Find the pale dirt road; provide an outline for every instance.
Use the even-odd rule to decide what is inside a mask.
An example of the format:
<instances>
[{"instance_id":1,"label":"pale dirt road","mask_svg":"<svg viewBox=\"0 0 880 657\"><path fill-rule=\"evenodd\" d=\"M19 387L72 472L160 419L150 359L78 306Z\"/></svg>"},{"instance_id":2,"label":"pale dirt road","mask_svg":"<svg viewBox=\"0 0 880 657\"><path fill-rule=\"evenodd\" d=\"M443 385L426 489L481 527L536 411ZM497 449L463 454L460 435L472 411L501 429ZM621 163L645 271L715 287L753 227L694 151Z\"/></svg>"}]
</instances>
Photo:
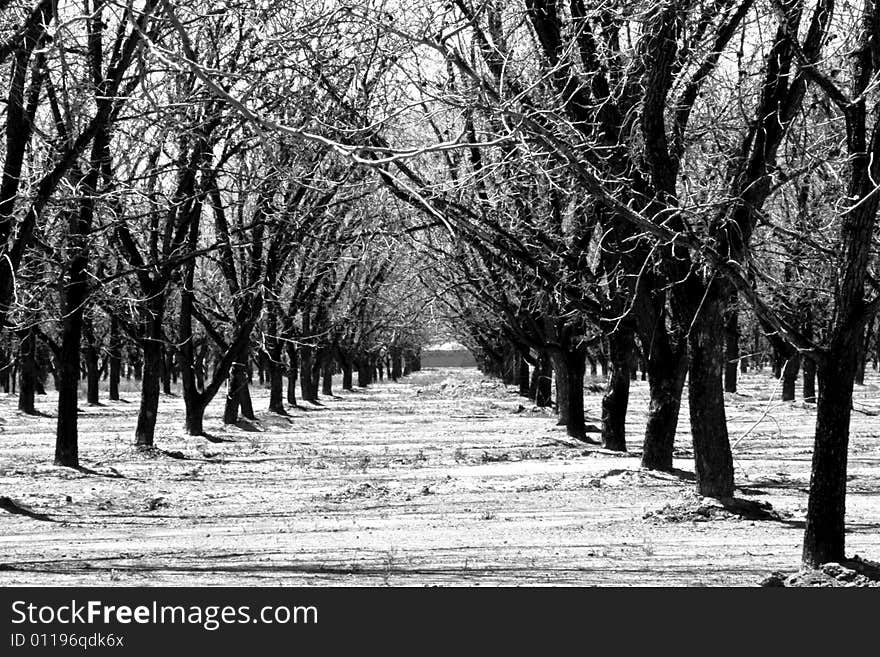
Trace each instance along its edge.
<instances>
[{"instance_id":1,"label":"pale dirt road","mask_svg":"<svg viewBox=\"0 0 880 657\"><path fill-rule=\"evenodd\" d=\"M209 409L206 427L220 443L183 436L181 399L163 397L156 446L178 455L140 453L131 445L137 407L137 393L128 393L129 402L82 409L81 461L97 475L52 466L54 418L19 416L13 395L0 395L0 495L49 518L41 520L0 510L0 585L755 585L773 570L794 571L799 563L815 411L799 403L778 403L777 382L767 374L746 375L741 394L729 397L728 411L735 450L739 499L772 504L772 518L741 517L694 496L686 403L680 423L678 476L639 470L638 454L644 423L646 383L636 382L631 403L630 455L617 456L591 446L565 447L565 436L546 412L530 408L514 413L522 401L498 383L484 380L476 370L427 370L396 384L386 383L324 401L323 406L294 410L288 419L260 412L258 431L221 425L219 400ZM880 561L880 416L854 413L848 505L848 553ZM874 374L858 392L860 408L880 412L880 379ZM587 396L588 414L598 418L601 395ZM39 399L38 408L54 416L54 396ZM266 407L266 393L254 386L255 407Z\"/></svg>"}]
</instances>

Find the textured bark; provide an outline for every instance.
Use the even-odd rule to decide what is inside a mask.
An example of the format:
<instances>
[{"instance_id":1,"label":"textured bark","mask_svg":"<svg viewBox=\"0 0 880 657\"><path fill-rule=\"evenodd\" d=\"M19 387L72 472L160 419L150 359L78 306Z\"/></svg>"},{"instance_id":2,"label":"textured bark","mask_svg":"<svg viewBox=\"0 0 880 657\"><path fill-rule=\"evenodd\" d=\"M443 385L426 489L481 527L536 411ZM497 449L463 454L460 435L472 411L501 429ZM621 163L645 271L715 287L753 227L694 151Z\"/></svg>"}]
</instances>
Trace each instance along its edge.
<instances>
[{"instance_id":1,"label":"textured bark","mask_svg":"<svg viewBox=\"0 0 880 657\"><path fill-rule=\"evenodd\" d=\"M673 344L671 333L666 330L665 297L659 296L655 298L641 292L637 297L634 308L639 338L645 352L649 389L649 407L643 447L642 468L666 471L672 470L674 446L684 383L687 372L687 358L686 343L683 339L680 344Z\"/></svg>"},{"instance_id":2,"label":"textured bark","mask_svg":"<svg viewBox=\"0 0 880 657\"><path fill-rule=\"evenodd\" d=\"M83 220L71 215L69 219L70 231L68 238L69 259L66 265L65 284L62 289L62 302L63 310L61 350L59 357L58 415L56 437L55 464L78 468L78 389L83 317L83 309L88 293L87 270L88 258L86 228L79 223Z\"/></svg>"},{"instance_id":3,"label":"textured bark","mask_svg":"<svg viewBox=\"0 0 880 657\"><path fill-rule=\"evenodd\" d=\"M154 434L157 417L160 394L160 379L162 363L162 346L158 339L147 337L142 341L143 357L143 369L141 387L141 402L135 436L135 444L140 447L152 447L154 443Z\"/></svg>"},{"instance_id":4,"label":"textured bark","mask_svg":"<svg viewBox=\"0 0 880 657\"><path fill-rule=\"evenodd\" d=\"M569 421L569 412L570 408L569 399L569 393L568 368L564 353L553 352L550 359L552 364L554 377L555 391L556 394L555 399L556 403L555 408L557 416L557 426L566 426Z\"/></svg>"},{"instance_id":5,"label":"textured bark","mask_svg":"<svg viewBox=\"0 0 880 657\"><path fill-rule=\"evenodd\" d=\"M648 416L643 447L642 467L655 470L668 471L673 468L674 444L680 410L682 393L687 370L687 353L657 350L648 360L649 403Z\"/></svg>"},{"instance_id":6,"label":"textured bark","mask_svg":"<svg viewBox=\"0 0 880 657\"><path fill-rule=\"evenodd\" d=\"M722 381L724 366L723 346L718 339L722 332L723 319L720 297L710 292L704 297L699 316L691 329L688 342L690 356L689 373L689 404L696 470L697 490L701 495L719 498L732 497L734 489L733 463L727 430Z\"/></svg>"},{"instance_id":7,"label":"textured bark","mask_svg":"<svg viewBox=\"0 0 880 657\"><path fill-rule=\"evenodd\" d=\"M605 448L616 451L626 451L626 433L625 426L629 397L631 374L636 371L632 366L632 359L634 348L634 336L631 328L622 325L609 338L609 347L611 359L611 373L602 402L602 443Z\"/></svg>"},{"instance_id":8,"label":"textured bark","mask_svg":"<svg viewBox=\"0 0 880 657\"><path fill-rule=\"evenodd\" d=\"M803 551L803 561L813 567L829 562L841 562L845 557L845 508L847 461L853 385L856 365L855 348L852 348L848 358L835 362L831 358L825 367L818 370L819 392L817 407L817 417L808 506Z\"/></svg>"},{"instance_id":9,"label":"textured bark","mask_svg":"<svg viewBox=\"0 0 880 657\"><path fill-rule=\"evenodd\" d=\"M151 447L154 443L154 434L158 411L163 357L162 327L164 315L165 297L162 284L158 283L156 287L144 290L146 297L141 313L141 325L143 333L140 342L143 355L143 365L141 387L141 399L135 437L135 444L142 447Z\"/></svg>"},{"instance_id":10,"label":"textured bark","mask_svg":"<svg viewBox=\"0 0 880 657\"><path fill-rule=\"evenodd\" d=\"M552 356L553 366L556 373L557 397L557 408L559 416L559 424L565 426L568 435L579 440L586 440L584 413L584 398L583 383L585 371L585 348L575 348L558 352L554 352Z\"/></svg>"}]
</instances>

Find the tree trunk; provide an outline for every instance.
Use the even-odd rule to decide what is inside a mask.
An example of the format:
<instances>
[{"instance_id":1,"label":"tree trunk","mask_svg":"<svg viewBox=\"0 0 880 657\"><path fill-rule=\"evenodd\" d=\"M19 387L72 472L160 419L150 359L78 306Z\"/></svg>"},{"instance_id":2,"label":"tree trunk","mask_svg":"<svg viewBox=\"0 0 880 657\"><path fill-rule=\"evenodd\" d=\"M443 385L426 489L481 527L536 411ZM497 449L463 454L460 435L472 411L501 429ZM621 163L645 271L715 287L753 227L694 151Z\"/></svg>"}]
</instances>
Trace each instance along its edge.
<instances>
[{"instance_id":1,"label":"tree trunk","mask_svg":"<svg viewBox=\"0 0 880 657\"><path fill-rule=\"evenodd\" d=\"M805 358L803 365L803 399L805 403L816 403L816 366L814 361L809 358Z\"/></svg>"},{"instance_id":2,"label":"tree trunk","mask_svg":"<svg viewBox=\"0 0 880 657\"><path fill-rule=\"evenodd\" d=\"M396 383L402 375L402 350L399 348L395 348L391 350L391 361L392 365L390 378Z\"/></svg>"},{"instance_id":3,"label":"tree trunk","mask_svg":"<svg viewBox=\"0 0 880 657\"><path fill-rule=\"evenodd\" d=\"M302 346L299 350L300 380L300 388L301 398L305 401L314 403L317 402L317 390L313 388L313 378L314 348L310 346Z\"/></svg>"},{"instance_id":4,"label":"tree trunk","mask_svg":"<svg viewBox=\"0 0 880 657\"><path fill-rule=\"evenodd\" d=\"M19 332L20 345L19 349L20 377L18 407L21 412L31 415L36 415L35 402L35 394L38 376L36 358L36 332L30 328Z\"/></svg>"},{"instance_id":5,"label":"tree trunk","mask_svg":"<svg viewBox=\"0 0 880 657\"><path fill-rule=\"evenodd\" d=\"M874 339L874 345L873 368L876 372L880 366L880 319L878 319L877 324L877 328Z\"/></svg>"},{"instance_id":6,"label":"tree trunk","mask_svg":"<svg viewBox=\"0 0 880 657\"><path fill-rule=\"evenodd\" d=\"M135 381L140 383L142 376L142 371L143 365L142 356L139 349L133 348L129 355L131 363L132 374Z\"/></svg>"},{"instance_id":7,"label":"tree trunk","mask_svg":"<svg viewBox=\"0 0 880 657\"><path fill-rule=\"evenodd\" d=\"M83 319L83 336L85 340L85 345L84 356L86 367L87 395L87 403L92 406L100 405L99 392L99 383L100 379L99 366L99 356L95 337L92 317L86 312Z\"/></svg>"},{"instance_id":8,"label":"tree trunk","mask_svg":"<svg viewBox=\"0 0 880 657\"><path fill-rule=\"evenodd\" d=\"M370 366L366 358L356 361L358 377L358 387L365 388L370 384Z\"/></svg>"},{"instance_id":9,"label":"tree trunk","mask_svg":"<svg viewBox=\"0 0 880 657\"><path fill-rule=\"evenodd\" d=\"M691 328L688 343L690 356L689 377L689 404L696 470L697 490L701 495L718 498L732 497L734 489L733 463L727 430L722 381L724 369L724 350L719 338L722 334L723 324L721 296L714 283L703 298L699 315Z\"/></svg>"},{"instance_id":10,"label":"tree trunk","mask_svg":"<svg viewBox=\"0 0 880 657\"><path fill-rule=\"evenodd\" d=\"M287 389L287 400L290 405L295 407L297 405L296 390L296 384L298 373L298 355L296 347L293 343L288 343L287 347L288 361L288 365L287 376L288 380Z\"/></svg>"},{"instance_id":11,"label":"tree trunk","mask_svg":"<svg viewBox=\"0 0 880 657\"><path fill-rule=\"evenodd\" d=\"M70 255L66 265L65 280L62 289L62 333L61 348L58 358L59 384L58 389L58 412L55 455L55 465L78 467L78 385L80 374L79 366L83 323L84 307L88 294L87 266L88 262L88 227L90 220L84 222L73 212L69 218L68 248ZM81 213L88 214L89 210L84 208Z\"/></svg>"},{"instance_id":12,"label":"tree trunk","mask_svg":"<svg viewBox=\"0 0 880 657\"><path fill-rule=\"evenodd\" d=\"M181 386L185 409L185 432L191 436L204 436L203 419L208 400L204 393L204 385L205 349L200 350L197 359L192 328L192 320L195 267L194 259L184 264L180 298L180 306L178 320L178 356L181 373ZM190 226L187 246L192 252L197 246L199 223L196 219Z\"/></svg>"},{"instance_id":13,"label":"tree trunk","mask_svg":"<svg viewBox=\"0 0 880 657\"><path fill-rule=\"evenodd\" d=\"M194 350L193 371L196 386L198 390L204 390L205 384L206 368L208 360L209 348L207 341L205 341L198 350ZM183 378L181 371L181 379Z\"/></svg>"},{"instance_id":14,"label":"tree trunk","mask_svg":"<svg viewBox=\"0 0 880 657\"><path fill-rule=\"evenodd\" d=\"M266 375L269 385L269 401L268 410L274 413L287 415L284 405L283 382L282 343L278 335L278 314L276 302L269 304L266 335L266 349L264 353L263 363L266 370Z\"/></svg>"},{"instance_id":15,"label":"tree trunk","mask_svg":"<svg viewBox=\"0 0 880 657\"><path fill-rule=\"evenodd\" d=\"M871 338L873 331L873 325L874 319L872 316L867 322L862 339L860 340L855 375L855 384L861 386L865 384L865 375L867 360Z\"/></svg>"},{"instance_id":16,"label":"tree trunk","mask_svg":"<svg viewBox=\"0 0 880 657\"><path fill-rule=\"evenodd\" d=\"M10 364L7 359L5 350L0 347L0 389L2 389L3 393L9 393L9 380Z\"/></svg>"},{"instance_id":17,"label":"tree trunk","mask_svg":"<svg viewBox=\"0 0 880 657\"><path fill-rule=\"evenodd\" d=\"M567 435L582 441L586 440L586 436L584 416L584 395L583 384L586 358L585 349L581 348L576 348L558 352L554 352L552 358L557 379L557 409L559 413L559 424L565 426Z\"/></svg>"},{"instance_id":18,"label":"tree trunk","mask_svg":"<svg viewBox=\"0 0 880 657\"><path fill-rule=\"evenodd\" d=\"M250 346L246 345L244 349L245 358L243 372L244 377L242 386L239 390L239 406L240 414L245 418L252 421L256 421L256 418L250 393L250 383L252 379L251 372L248 367L248 358L250 350Z\"/></svg>"},{"instance_id":19,"label":"tree trunk","mask_svg":"<svg viewBox=\"0 0 880 657\"><path fill-rule=\"evenodd\" d=\"M352 364L349 358L345 357L341 361L342 373L342 388L346 391L353 391L353 375Z\"/></svg>"},{"instance_id":20,"label":"tree trunk","mask_svg":"<svg viewBox=\"0 0 880 657\"><path fill-rule=\"evenodd\" d=\"M121 365L121 344L119 320L114 314L110 319L109 371L109 391L108 396L110 400L116 401L120 400L119 389Z\"/></svg>"},{"instance_id":21,"label":"tree trunk","mask_svg":"<svg viewBox=\"0 0 880 657\"><path fill-rule=\"evenodd\" d=\"M734 291L726 301L726 317L724 325L725 349L724 392L737 393L737 381L740 355L739 350L740 330L739 332L738 315L737 296Z\"/></svg>"},{"instance_id":22,"label":"tree trunk","mask_svg":"<svg viewBox=\"0 0 880 657\"><path fill-rule=\"evenodd\" d=\"M631 377L630 368L634 373L636 368L631 367L634 344L633 330L622 325L609 336L609 346L611 366L611 375L602 402L602 441L605 449L626 452L626 433L625 428Z\"/></svg>"},{"instance_id":23,"label":"tree trunk","mask_svg":"<svg viewBox=\"0 0 880 657\"><path fill-rule=\"evenodd\" d=\"M248 416L247 407L249 402L247 369L248 349L246 345L238 353L230 369L224 412L224 424L235 424L239 418L239 409L243 417L254 420L252 407Z\"/></svg>"},{"instance_id":24,"label":"tree trunk","mask_svg":"<svg viewBox=\"0 0 880 657\"><path fill-rule=\"evenodd\" d=\"M321 386L321 378L322 362L323 358L321 350L316 350L314 358L312 363L310 375L311 377L311 391L315 401L319 401L319 390Z\"/></svg>"},{"instance_id":25,"label":"tree trunk","mask_svg":"<svg viewBox=\"0 0 880 657\"><path fill-rule=\"evenodd\" d=\"M163 357L161 375L163 395L172 395L172 390L171 385L174 366L174 355L172 349L167 345L163 345Z\"/></svg>"},{"instance_id":26,"label":"tree trunk","mask_svg":"<svg viewBox=\"0 0 880 657\"><path fill-rule=\"evenodd\" d=\"M162 358L162 345L157 338L147 337L142 341L143 349L143 367L141 387L141 401L135 438L135 444L140 447L152 447L154 443L154 433L157 417L160 394Z\"/></svg>"},{"instance_id":27,"label":"tree trunk","mask_svg":"<svg viewBox=\"0 0 880 657\"><path fill-rule=\"evenodd\" d=\"M287 414L284 404L283 375L282 366L280 362L280 347L275 354L270 354L266 365L268 373L269 389L270 389L268 411L281 414Z\"/></svg>"},{"instance_id":28,"label":"tree trunk","mask_svg":"<svg viewBox=\"0 0 880 657\"><path fill-rule=\"evenodd\" d=\"M645 345L650 399L643 448L642 467L655 470L668 471L673 468L673 454L683 388L687 370L687 353L683 344L674 348L670 341L670 335L664 326L666 320L662 305L653 306L642 299L637 316L639 320L640 342Z\"/></svg>"},{"instance_id":29,"label":"tree trunk","mask_svg":"<svg viewBox=\"0 0 880 657\"><path fill-rule=\"evenodd\" d=\"M857 358L855 344L848 349L832 350L825 365L818 371L819 389L813 458L803 551L803 562L814 567L829 562L841 562L845 557L845 509L847 458L853 387Z\"/></svg>"},{"instance_id":30,"label":"tree trunk","mask_svg":"<svg viewBox=\"0 0 880 657\"><path fill-rule=\"evenodd\" d=\"M538 407L549 407L552 403L552 364L549 355L545 352L539 352L537 366L533 369L530 387L530 397Z\"/></svg>"},{"instance_id":31,"label":"tree trunk","mask_svg":"<svg viewBox=\"0 0 880 657\"><path fill-rule=\"evenodd\" d=\"M784 365L782 375L782 401L795 401L795 391L796 383L800 367L801 357L799 353L792 349L789 354L789 356Z\"/></svg>"},{"instance_id":32,"label":"tree trunk","mask_svg":"<svg viewBox=\"0 0 880 657\"><path fill-rule=\"evenodd\" d=\"M529 364L521 354L518 357L518 362L517 381L519 389L518 395L525 397L529 397Z\"/></svg>"},{"instance_id":33,"label":"tree trunk","mask_svg":"<svg viewBox=\"0 0 880 657\"><path fill-rule=\"evenodd\" d=\"M332 386L332 379L334 371L334 366L335 364L332 357L328 355L324 358L322 368L322 394L329 397L333 397Z\"/></svg>"},{"instance_id":34,"label":"tree trunk","mask_svg":"<svg viewBox=\"0 0 880 657\"><path fill-rule=\"evenodd\" d=\"M553 351L550 358L553 368L556 397L557 426L567 426L569 422L570 409L569 398L570 387L568 379L569 377L569 370L567 354L562 352Z\"/></svg>"}]
</instances>

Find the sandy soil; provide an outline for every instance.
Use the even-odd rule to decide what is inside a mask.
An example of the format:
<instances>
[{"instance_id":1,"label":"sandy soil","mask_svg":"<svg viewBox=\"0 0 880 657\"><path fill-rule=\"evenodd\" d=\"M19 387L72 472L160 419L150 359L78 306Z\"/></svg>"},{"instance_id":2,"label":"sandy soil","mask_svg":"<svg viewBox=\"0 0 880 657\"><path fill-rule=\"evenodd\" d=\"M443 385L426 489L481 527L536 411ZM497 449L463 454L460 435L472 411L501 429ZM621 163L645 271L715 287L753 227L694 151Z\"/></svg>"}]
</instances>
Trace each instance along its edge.
<instances>
[{"instance_id":1,"label":"sandy soil","mask_svg":"<svg viewBox=\"0 0 880 657\"><path fill-rule=\"evenodd\" d=\"M259 411L257 426L224 427L219 400L209 409L206 425L214 440L186 437L180 428L182 400L163 397L155 453L141 453L131 446L138 399L82 408L80 450L85 472L52 466L55 399L51 393L37 402L45 417L20 416L14 395L0 395L0 499L0 553L0 585L534 585L755 585L774 571L795 571L799 561L810 464L814 410L800 402L780 403L778 383L767 374L745 375L739 394L729 396L728 411L738 487L736 504L725 506L695 496L686 403L680 424L675 475L640 470L639 457L647 384L636 382L631 403L630 454L618 455L587 445L570 446L548 411L529 407L510 390L470 369L438 369L329 399L282 417ZM880 416L880 379L874 372L860 389L852 429L848 507L848 553L880 561ZM589 394L586 408L596 424L602 396ZM254 387L255 407L266 408L268 395ZM11 512L21 508L35 512L36 517Z\"/></svg>"}]
</instances>

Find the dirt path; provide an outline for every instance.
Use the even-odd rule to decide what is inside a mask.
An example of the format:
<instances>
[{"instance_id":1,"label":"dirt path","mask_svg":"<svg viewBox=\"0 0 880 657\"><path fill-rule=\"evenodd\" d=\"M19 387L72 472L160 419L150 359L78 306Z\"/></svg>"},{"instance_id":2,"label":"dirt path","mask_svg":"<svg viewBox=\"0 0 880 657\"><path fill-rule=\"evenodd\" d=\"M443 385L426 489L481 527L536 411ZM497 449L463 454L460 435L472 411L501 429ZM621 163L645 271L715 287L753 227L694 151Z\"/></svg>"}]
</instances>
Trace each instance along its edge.
<instances>
[{"instance_id":1,"label":"dirt path","mask_svg":"<svg viewBox=\"0 0 880 657\"><path fill-rule=\"evenodd\" d=\"M209 409L206 427L217 442L185 437L179 428L183 402L177 397L163 397L155 454L142 454L131 446L138 399L83 410L79 450L88 473L52 466L54 417L27 418L16 413L14 396L0 394L0 495L17 508L48 516L42 519L0 508L0 585L317 585L540 584L615 585L754 585L773 570L795 570L799 560L810 463L813 410L798 402L783 404L770 399L777 382L767 375L748 375L728 405L741 505L732 511L694 496L687 413L680 420L678 476L639 470L638 449L644 425L645 383L635 384L629 432L632 453L621 457L590 446L566 447L564 434L545 411L529 408L516 412L522 401L498 383L483 380L475 370L427 370L398 384L385 383L294 411L288 419L259 412L259 427L223 427L219 400ZM848 553L880 561L880 417L859 412L854 415L848 506ZM860 408L880 410L880 381L875 375L858 391ZM588 414L599 416L600 394L587 397ZM254 389L255 408L266 408L266 392ZM55 413L51 394L38 402L43 411Z\"/></svg>"}]
</instances>

